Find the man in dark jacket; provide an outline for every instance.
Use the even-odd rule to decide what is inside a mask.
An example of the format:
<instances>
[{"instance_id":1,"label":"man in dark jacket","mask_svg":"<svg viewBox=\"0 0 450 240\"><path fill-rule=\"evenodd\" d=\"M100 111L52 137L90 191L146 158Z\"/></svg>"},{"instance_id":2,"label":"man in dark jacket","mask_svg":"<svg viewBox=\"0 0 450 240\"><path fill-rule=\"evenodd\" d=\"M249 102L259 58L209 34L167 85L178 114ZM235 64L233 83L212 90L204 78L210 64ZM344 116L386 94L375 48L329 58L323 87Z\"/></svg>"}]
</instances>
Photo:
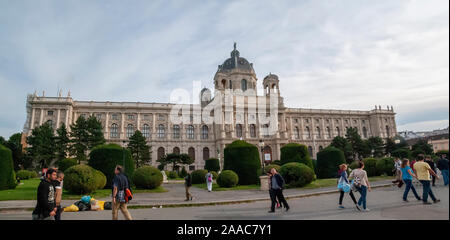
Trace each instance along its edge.
<instances>
[{"instance_id":1,"label":"man in dark jacket","mask_svg":"<svg viewBox=\"0 0 450 240\"><path fill-rule=\"evenodd\" d=\"M436 166L432 159L430 155L426 155L425 158L425 162L429 164L430 168L435 172L436 172ZM432 186L435 186L436 177L434 176L432 176Z\"/></svg>"},{"instance_id":2,"label":"man in dark jacket","mask_svg":"<svg viewBox=\"0 0 450 240\"><path fill-rule=\"evenodd\" d=\"M449 183L449 160L447 159L445 154L442 154L440 159L439 159L437 163L437 167L441 172L443 177L444 183L444 184L446 187Z\"/></svg>"},{"instance_id":3,"label":"man in dark jacket","mask_svg":"<svg viewBox=\"0 0 450 240\"><path fill-rule=\"evenodd\" d=\"M193 197L190 193L189 190L192 185L191 175L192 174L188 173L185 178L185 183L186 197L185 201L188 201L193 199Z\"/></svg>"},{"instance_id":4,"label":"man in dark jacket","mask_svg":"<svg viewBox=\"0 0 450 240\"><path fill-rule=\"evenodd\" d=\"M285 208L287 212L290 208L288 204L283 195L282 191L285 183L283 177L279 174L277 172L273 167L271 170L271 181L270 179L271 184L270 187L274 197L271 198L271 210L268 212L271 213L275 212L276 198L278 198L280 202Z\"/></svg>"},{"instance_id":5,"label":"man in dark jacket","mask_svg":"<svg viewBox=\"0 0 450 240\"><path fill-rule=\"evenodd\" d=\"M46 171L45 178L41 180L41 181L38 187L37 194L37 204L32 214L32 220L51 220L56 214L57 209L55 202L55 190L54 186L52 182L56 180L57 174L55 169L50 168Z\"/></svg>"}]
</instances>

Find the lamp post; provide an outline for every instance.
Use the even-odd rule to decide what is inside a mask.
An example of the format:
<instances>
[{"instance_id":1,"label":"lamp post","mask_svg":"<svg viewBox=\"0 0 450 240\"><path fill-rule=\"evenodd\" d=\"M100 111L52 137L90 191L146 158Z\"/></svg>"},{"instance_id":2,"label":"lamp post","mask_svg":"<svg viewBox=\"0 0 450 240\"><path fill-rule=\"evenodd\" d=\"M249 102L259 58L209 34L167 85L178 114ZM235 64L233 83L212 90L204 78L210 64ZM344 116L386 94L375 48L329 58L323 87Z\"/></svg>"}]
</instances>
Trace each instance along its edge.
<instances>
[{"instance_id":1,"label":"lamp post","mask_svg":"<svg viewBox=\"0 0 450 240\"><path fill-rule=\"evenodd\" d=\"M123 170L125 170L125 145L126 141L124 139L123 142L123 166L122 164Z\"/></svg>"},{"instance_id":2,"label":"lamp post","mask_svg":"<svg viewBox=\"0 0 450 240\"><path fill-rule=\"evenodd\" d=\"M263 140L259 140L259 144L261 151L261 166L262 168L261 175L265 174L264 173L264 142Z\"/></svg>"}]
</instances>

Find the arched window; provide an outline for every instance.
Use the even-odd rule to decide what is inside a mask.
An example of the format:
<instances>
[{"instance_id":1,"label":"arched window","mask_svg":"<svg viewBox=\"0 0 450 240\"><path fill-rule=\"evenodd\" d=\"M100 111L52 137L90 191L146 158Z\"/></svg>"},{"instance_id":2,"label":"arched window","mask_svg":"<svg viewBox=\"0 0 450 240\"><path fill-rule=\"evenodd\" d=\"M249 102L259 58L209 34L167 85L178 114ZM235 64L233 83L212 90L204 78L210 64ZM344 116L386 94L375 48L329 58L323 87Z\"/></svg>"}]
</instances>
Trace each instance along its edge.
<instances>
[{"instance_id":1,"label":"arched window","mask_svg":"<svg viewBox=\"0 0 450 240\"><path fill-rule=\"evenodd\" d=\"M309 126L305 127L305 138L307 139L311 139L311 133L309 127L307 127Z\"/></svg>"},{"instance_id":2,"label":"arched window","mask_svg":"<svg viewBox=\"0 0 450 240\"><path fill-rule=\"evenodd\" d=\"M134 134L134 126L132 124L128 124L127 127L126 131L128 139L129 138Z\"/></svg>"},{"instance_id":3,"label":"arched window","mask_svg":"<svg viewBox=\"0 0 450 240\"><path fill-rule=\"evenodd\" d=\"M164 138L165 136L165 128L163 124L159 124L161 125L158 125L157 134L158 138Z\"/></svg>"},{"instance_id":4,"label":"arched window","mask_svg":"<svg viewBox=\"0 0 450 240\"><path fill-rule=\"evenodd\" d=\"M386 125L386 130L387 138L390 138L390 130L388 125Z\"/></svg>"},{"instance_id":5,"label":"arched window","mask_svg":"<svg viewBox=\"0 0 450 240\"><path fill-rule=\"evenodd\" d=\"M269 133L269 126L268 124L264 124L263 127L263 134L264 138L268 138L270 136Z\"/></svg>"},{"instance_id":6,"label":"arched window","mask_svg":"<svg viewBox=\"0 0 450 240\"><path fill-rule=\"evenodd\" d=\"M326 129L327 133L327 139L331 139L331 130L328 126Z\"/></svg>"},{"instance_id":7,"label":"arched window","mask_svg":"<svg viewBox=\"0 0 450 240\"><path fill-rule=\"evenodd\" d=\"M188 150L188 154L191 159L195 161L195 149L192 147L191 146Z\"/></svg>"},{"instance_id":8,"label":"arched window","mask_svg":"<svg viewBox=\"0 0 450 240\"><path fill-rule=\"evenodd\" d=\"M308 147L308 152L311 158L312 156L313 158L313 150L311 146Z\"/></svg>"},{"instance_id":9,"label":"arched window","mask_svg":"<svg viewBox=\"0 0 450 240\"><path fill-rule=\"evenodd\" d=\"M236 127L236 137L241 138L242 136L242 126L241 124L237 124Z\"/></svg>"},{"instance_id":10,"label":"arched window","mask_svg":"<svg viewBox=\"0 0 450 240\"><path fill-rule=\"evenodd\" d=\"M336 132L337 136L341 136L340 128L338 127L336 127Z\"/></svg>"},{"instance_id":11,"label":"arched window","mask_svg":"<svg viewBox=\"0 0 450 240\"><path fill-rule=\"evenodd\" d=\"M277 87L276 84L273 84L272 87L273 93L277 93L278 89L277 91Z\"/></svg>"},{"instance_id":12,"label":"arched window","mask_svg":"<svg viewBox=\"0 0 450 240\"><path fill-rule=\"evenodd\" d=\"M246 79L242 79L241 82L241 89L242 91L246 91L247 89L247 80Z\"/></svg>"},{"instance_id":13,"label":"arched window","mask_svg":"<svg viewBox=\"0 0 450 240\"><path fill-rule=\"evenodd\" d=\"M208 126L204 125L202 127L202 139L208 139Z\"/></svg>"},{"instance_id":14,"label":"arched window","mask_svg":"<svg viewBox=\"0 0 450 240\"><path fill-rule=\"evenodd\" d=\"M221 84L222 82L222 88L225 89L226 87L226 80L224 79L223 78Z\"/></svg>"},{"instance_id":15,"label":"arched window","mask_svg":"<svg viewBox=\"0 0 450 240\"><path fill-rule=\"evenodd\" d=\"M157 151L157 158L158 160L162 159L165 155L165 151L163 147L159 147Z\"/></svg>"},{"instance_id":16,"label":"arched window","mask_svg":"<svg viewBox=\"0 0 450 240\"><path fill-rule=\"evenodd\" d=\"M118 136L118 125L114 123L114 124L111 125L110 137L113 138L117 138Z\"/></svg>"},{"instance_id":17,"label":"arched window","mask_svg":"<svg viewBox=\"0 0 450 240\"><path fill-rule=\"evenodd\" d=\"M323 147L321 146L319 146L319 151L322 151L323 149Z\"/></svg>"},{"instance_id":18,"label":"arched window","mask_svg":"<svg viewBox=\"0 0 450 240\"><path fill-rule=\"evenodd\" d=\"M229 84L229 89L233 89L232 86L232 81L230 79Z\"/></svg>"},{"instance_id":19,"label":"arched window","mask_svg":"<svg viewBox=\"0 0 450 240\"><path fill-rule=\"evenodd\" d=\"M253 124L251 124L250 127L250 136L253 138L257 137L256 136L256 126Z\"/></svg>"},{"instance_id":20,"label":"arched window","mask_svg":"<svg viewBox=\"0 0 450 240\"><path fill-rule=\"evenodd\" d=\"M366 138L368 137L367 131L366 127L363 127L363 137Z\"/></svg>"},{"instance_id":21,"label":"arched window","mask_svg":"<svg viewBox=\"0 0 450 240\"><path fill-rule=\"evenodd\" d=\"M267 84L265 88L266 94L269 94L269 86Z\"/></svg>"},{"instance_id":22,"label":"arched window","mask_svg":"<svg viewBox=\"0 0 450 240\"><path fill-rule=\"evenodd\" d=\"M173 138L175 139L179 139L180 137L180 126L178 125L174 125L173 128Z\"/></svg>"},{"instance_id":23,"label":"arched window","mask_svg":"<svg viewBox=\"0 0 450 240\"><path fill-rule=\"evenodd\" d=\"M321 131L319 127L316 127L316 133L317 139L321 139Z\"/></svg>"},{"instance_id":24,"label":"arched window","mask_svg":"<svg viewBox=\"0 0 450 240\"><path fill-rule=\"evenodd\" d=\"M146 138L150 138L150 128L148 124L144 124L143 127L143 136Z\"/></svg>"},{"instance_id":25,"label":"arched window","mask_svg":"<svg viewBox=\"0 0 450 240\"><path fill-rule=\"evenodd\" d=\"M174 147L173 149L173 153L176 154L180 154L180 149L178 147Z\"/></svg>"},{"instance_id":26,"label":"arched window","mask_svg":"<svg viewBox=\"0 0 450 240\"><path fill-rule=\"evenodd\" d=\"M298 127L295 127L294 129L294 133L295 139L299 139L300 137L300 135Z\"/></svg>"},{"instance_id":27,"label":"arched window","mask_svg":"<svg viewBox=\"0 0 450 240\"><path fill-rule=\"evenodd\" d=\"M191 125L190 124L187 128L187 133L188 139L194 139L194 127Z\"/></svg>"},{"instance_id":28,"label":"arched window","mask_svg":"<svg viewBox=\"0 0 450 240\"><path fill-rule=\"evenodd\" d=\"M210 154L209 149L210 148L207 147L203 148L203 160L206 160L210 158Z\"/></svg>"}]
</instances>

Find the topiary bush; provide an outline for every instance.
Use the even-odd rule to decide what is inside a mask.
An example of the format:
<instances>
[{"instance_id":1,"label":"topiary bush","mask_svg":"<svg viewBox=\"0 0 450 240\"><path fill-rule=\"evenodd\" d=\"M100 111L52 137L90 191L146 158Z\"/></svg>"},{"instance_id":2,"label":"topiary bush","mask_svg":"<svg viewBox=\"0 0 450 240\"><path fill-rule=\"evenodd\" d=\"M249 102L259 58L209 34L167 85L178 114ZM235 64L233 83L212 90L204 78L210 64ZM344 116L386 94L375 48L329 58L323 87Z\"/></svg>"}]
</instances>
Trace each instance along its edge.
<instances>
[{"instance_id":1,"label":"topiary bush","mask_svg":"<svg viewBox=\"0 0 450 240\"><path fill-rule=\"evenodd\" d=\"M330 146L317 153L317 177L320 179L337 177L337 173L339 169L339 165L345 163L345 157L344 152L337 148Z\"/></svg>"},{"instance_id":2,"label":"topiary bush","mask_svg":"<svg viewBox=\"0 0 450 240\"><path fill-rule=\"evenodd\" d=\"M271 164L281 166L282 165L280 160L274 160L274 162L273 160Z\"/></svg>"},{"instance_id":3,"label":"topiary bush","mask_svg":"<svg viewBox=\"0 0 450 240\"><path fill-rule=\"evenodd\" d=\"M316 175L318 175L317 164L317 160L316 159L312 159L312 161L314 169L313 169Z\"/></svg>"},{"instance_id":4,"label":"topiary bush","mask_svg":"<svg viewBox=\"0 0 450 240\"><path fill-rule=\"evenodd\" d=\"M299 144L295 143L291 143L284 145L281 149L281 165L283 165L287 163L294 162L302 163L306 165L312 169L314 169L314 167L306 146L304 145Z\"/></svg>"},{"instance_id":5,"label":"topiary bush","mask_svg":"<svg viewBox=\"0 0 450 240\"><path fill-rule=\"evenodd\" d=\"M70 158L66 158L59 161L58 160L57 166L58 164L58 169L64 172L67 169L78 164L77 159Z\"/></svg>"},{"instance_id":6,"label":"topiary bush","mask_svg":"<svg viewBox=\"0 0 450 240\"><path fill-rule=\"evenodd\" d=\"M278 173L281 169L281 166L273 164L270 164L264 167L264 172L266 173L271 172L269 171L273 168L275 168L275 169Z\"/></svg>"},{"instance_id":7,"label":"topiary bush","mask_svg":"<svg viewBox=\"0 0 450 240\"><path fill-rule=\"evenodd\" d=\"M385 157L387 158L382 158L377 160L376 167L378 173L390 176L393 176L394 172L393 173L394 165L394 158L393 158Z\"/></svg>"},{"instance_id":8,"label":"topiary bush","mask_svg":"<svg viewBox=\"0 0 450 240\"><path fill-rule=\"evenodd\" d=\"M77 194L89 194L93 192L98 189L104 188L100 186L106 184L106 177L101 176L99 172L87 165L76 165L69 168L65 170L64 186L70 193Z\"/></svg>"},{"instance_id":9,"label":"topiary bush","mask_svg":"<svg viewBox=\"0 0 450 240\"><path fill-rule=\"evenodd\" d=\"M218 173L214 171L211 171L211 173L213 176L213 180L216 180L218 176Z\"/></svg>"},{"instance_id":10,"label":"topiary bush","mask_svg":"<svg viewBox=\"0 0 450 240\"><path fill-rule=\"evenodd\" d=\"M373 158L365 158L364 160L363 158L364 168L364 169L367 173L368 177L375 176L379 175L378 174L377 167L376 169L377 159Z\"/></svg>"},{"instance_id":11,"label":"topiary bush","mask_svg":"<svg viewBox=\"0 0 450 240\"><path fill-rule=\"evenodd\" d=\"M310 183L314 180L314 173L312 169L303 163L292 162L290 163L284 164L281 168L280 173L284 179L286 184L291 188L296 187L302 187Z\"/></svg>"},{"instance_id":12,"label":"topiary bush","mask_svg":"<svg viewBox=\"0 0 450 240\"><path fill-rule=\"evenodd\" d=\"M37 173L33 171L25 170L19 170L18 172L17 170L16 177L19 178L21 180L25 180L37 177Z\"/></svg>"},{"instance_id":13,"label":"topiary bush","mask_svg":"<svg viewBox=\"0 0 450 240\"><path fill-rule=\"evenodd\" d=\"M192 184L196 184L205 183L206 181L205 175L209 172L208 171L203 169L198 169L200 170L196 170L191 173L192 183Z\"/></svg>"},{"instance_id":14,"label":"topiary bush","mask_svg":"<svg viewBox=\"0 0 450 240\"><path fill-rule=\"evenodd\" d=\"M238 176L240 186L241 185L259 184L259 177L261 174L261 163L258 148L254 145L248 143L242 140L237 140L225 147L224 152L224 170L231 170L235 172Z\"/></svg>"},{"instance_id":15,"label":"topiary bush","mask_svg":"<svg viewBox=\"0 0 450 240\"><path fill-rule=\"evenodd\" d=\"M16 186L16 176L14 170L13 160L12 155L12 151L8 148L2 145L0 145L0 190L10 189L14 189Z\"/></svg>"},{"instance_id":16,"label":"topiary bush","mask_svg":"<svg viewBox=\"0 0 450 240\"><path fill-rule=\"evenodd\" d=\"M149 189L153 189L156 188L162 184L163 180L163 176L160 170L154 167L150 166L146 166L139 168L133 173L132 178L133 183L135 184L137 188Z\"/></svg>"},{"instance_id":17,"label":"topiary bush","mask_svg":"<svg viewBox=\"0 0 450 240\"><path fill-rule=\"evenodd\" d=\"M124 168L126 176L132 176L134 169L135 164L128 149L124 149L120 146L116 144L107 144L105 145L100 145L93 148L89 155L88 165L102 172L106 176L107 180L107 185L110 186L115 175L114 171L117 164L118 165L123 165L123 161L125 161Z\"/></svg>"},{"instance_id":18,"label":"topiary bush","mask_svg":"<svg viewBox=\"0 0 450 240\"><path fill-rule=\"evenodd\" d=\"M238 176L234 171L230 170L223 170L219 175L217 179L217 184L221 187L228 188L233 187L237 185L239 181L239 177Z\"/></svg>"},{"instance_id":19,"label":"topiary bush","mask_svg":"<svg viewBox=\"0 0 450 240\"><path fill-rule=\"evenodd\" d=\"M178 178L178 175L176 171L170 171L166 172L167 177L170 179L174 179Z\"/></svg>"},{"instance_id":20,"label":"topiary bush","mask_svg":"<svg viewBox=\"0 0 450 240\"><path fill-rule=\"evenodd\" d=\"M220 164L218 159L214 158L210 158L205 161L205 164L204 169L206 170L218 172L220 169Z\"/></svg>"},{"instance_id":21,"label":"topiary bush","mask_svg":"<svg viewBox=\"0 0 450 240\"><path fill-rule=\"evenodd\" d=\"M96 189L103 189L106 185L107 180L105 175L100 171L93 169L94 171L95 182L97 183Z\"/></svg>"}]
</instances>

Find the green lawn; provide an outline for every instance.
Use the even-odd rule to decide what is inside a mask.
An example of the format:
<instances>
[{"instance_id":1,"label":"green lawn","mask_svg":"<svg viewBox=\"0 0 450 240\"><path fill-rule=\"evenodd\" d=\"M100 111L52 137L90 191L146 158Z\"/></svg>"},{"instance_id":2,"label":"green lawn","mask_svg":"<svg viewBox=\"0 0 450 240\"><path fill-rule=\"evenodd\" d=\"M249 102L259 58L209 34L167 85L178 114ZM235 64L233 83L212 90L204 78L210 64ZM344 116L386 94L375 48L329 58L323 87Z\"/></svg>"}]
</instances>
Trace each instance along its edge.
<instances>
[{"instance_id":1,"label":"green lawn","mask_svg":"<svg viewBox=\"0 0 450 240\"><path fill-rule=\"evenodd\" d=\"M37 188L40 182L40 179L31 179L27 180L20 181L24 184L18 186L14 189L8 190L0 190L0 201L13 200L36 200L37 192ZM111 194L111 189L102 189L88 195L98 199L110 196ZM167 190L160 186L159 188L149 190L147 189L133 189L133 193L158 193L167 192ZM63 200L77 200L86 194L82 195L70 194L65 189L63 192Z\"/></svg>"}]
</instances>

